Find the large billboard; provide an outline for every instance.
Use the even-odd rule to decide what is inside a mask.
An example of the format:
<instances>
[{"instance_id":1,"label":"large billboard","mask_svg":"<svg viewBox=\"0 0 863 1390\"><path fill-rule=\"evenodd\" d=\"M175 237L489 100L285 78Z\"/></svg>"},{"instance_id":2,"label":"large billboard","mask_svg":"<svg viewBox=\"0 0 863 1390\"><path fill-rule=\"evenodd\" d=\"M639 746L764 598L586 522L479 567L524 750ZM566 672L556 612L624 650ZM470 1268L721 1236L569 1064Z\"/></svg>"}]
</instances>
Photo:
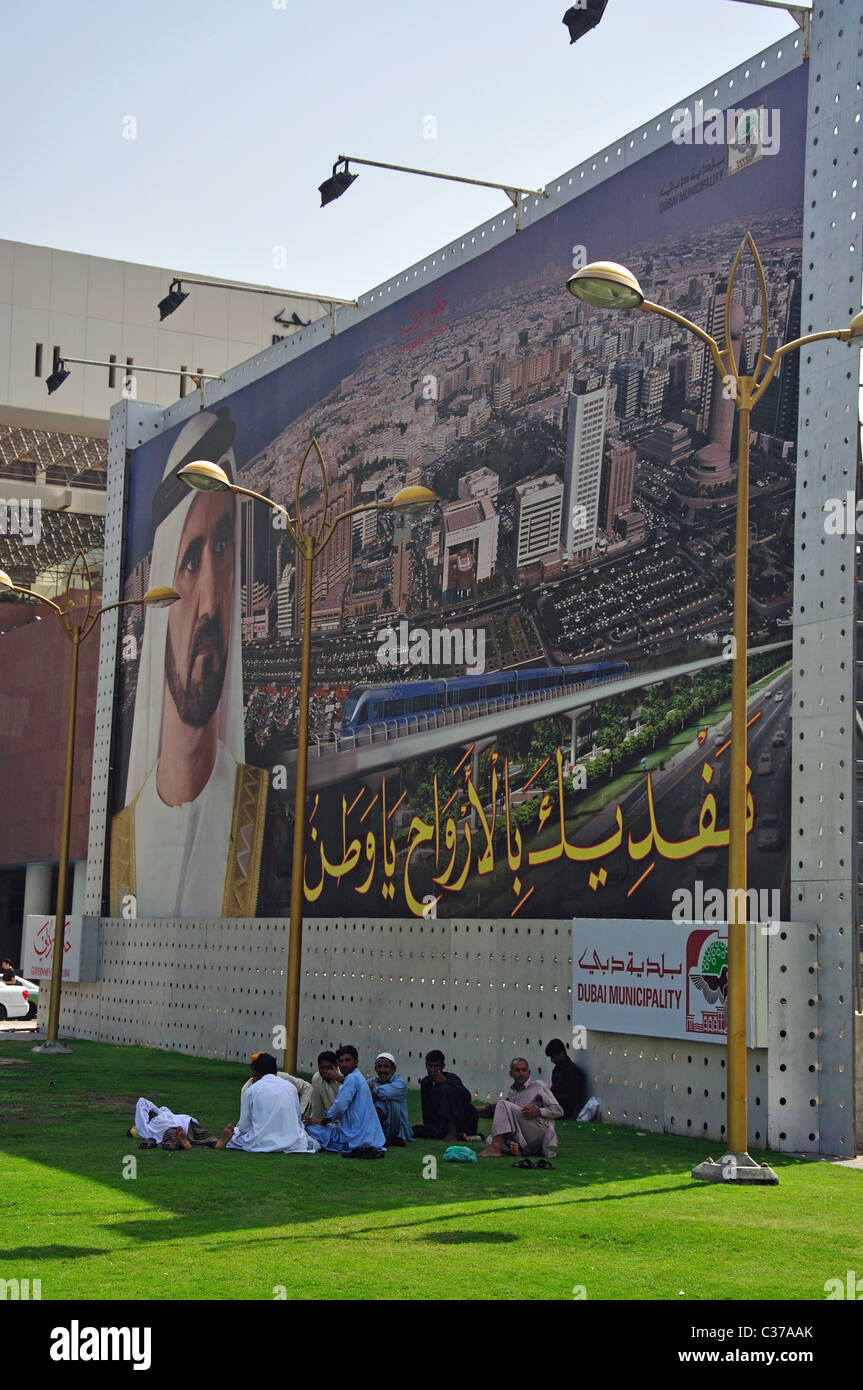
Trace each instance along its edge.
<instances>
[{"instance_id":1,"label":"large billboard","mask_svg":"<svg viewBox=\"0 0 863 1390\"><path fill-rule=\"evenodd\" d=\"M565 279L587 260L618 260L633 269L647 295L722 337L729 267L746 230L759 244L770 298L768 352L800 325L805 67L749 97L743 113L682 106L668 144L485 251L420 286L405 274L376 312L136 450L130 457L124 598L167 583L181 595L171 610L125 611L115 729L109 910L115 915L215 917L288 914L304 573L285 523L261 504L187 490L176 472L196 458L219 462L241 484L293 508L297 473L315 437L327 469L327 498L313 451L298 492L306 530L352 510L315 564L305 898L315 915L664 918L724 882L727 858L730 649L737 441L734 402L698 338L656 316L595 310L566 294ZM790 698L789 660L798 368L791 354L753 414L751 440L751 644L770 649L750 660L750 885L768 896L769 921L787 915ZM740 371L754 364L761 330L756 266L744 257L727 314ZM375 506L411 483L432 488L440 505L410 519Z\"/></svg>"}]
</instances>

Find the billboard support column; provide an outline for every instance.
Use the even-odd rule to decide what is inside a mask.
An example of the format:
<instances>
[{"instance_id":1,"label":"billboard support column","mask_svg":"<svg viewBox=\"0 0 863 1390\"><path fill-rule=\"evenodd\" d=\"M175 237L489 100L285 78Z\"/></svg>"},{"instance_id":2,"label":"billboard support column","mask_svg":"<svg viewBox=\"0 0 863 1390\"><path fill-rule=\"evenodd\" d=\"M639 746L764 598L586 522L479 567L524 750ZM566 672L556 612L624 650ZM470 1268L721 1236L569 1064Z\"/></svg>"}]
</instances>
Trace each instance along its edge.
<instances>
[{"instance_id":1,"label":"billboard support column","mask_svg":"<svg viewBox=\"0 0 863 1390\"><path fill-rule=\"evenodd\" d=\"M303 534L296 538L301 545L304 563L303 568L304 597L300 695L299 740L296 777L289 940L285 1023L286 1037L283 1067L292 1074L296 1071L298 1047L299 1003L301 971L303 911L303 862L305 841L311 649L311 626L314 544L314 538Z\"/></svg>"}]
</instances>

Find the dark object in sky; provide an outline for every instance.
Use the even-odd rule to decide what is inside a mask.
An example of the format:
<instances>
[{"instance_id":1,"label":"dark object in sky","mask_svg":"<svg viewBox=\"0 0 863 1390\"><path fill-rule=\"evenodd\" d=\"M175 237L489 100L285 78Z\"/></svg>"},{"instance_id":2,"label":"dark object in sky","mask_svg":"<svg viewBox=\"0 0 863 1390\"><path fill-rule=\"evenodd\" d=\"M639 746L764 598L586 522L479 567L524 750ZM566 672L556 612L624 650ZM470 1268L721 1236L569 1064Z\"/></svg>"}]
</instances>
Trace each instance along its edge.
<instances>
[{"instance_id":1,"label":"dark object in sky","mask_svg":"<svg viewBox=\"0 0 863 1390\"><path fill-rule=\"evenodd\" d=\"M323 182L319 187L322 208L341 196L358 176L350 172L346 161L343 171L338 169L339 160L333 167L332 176Z\"/></svg>"},{"instance_id":2,"label":"dark object in sky","mask_svg":"<svg viewBox=\"0 0 863 1390\"><path fill-rule=\"evenodd\" d=\"M568 28L570 35L570 44L574 43L581 37L598 25L606 8L607 0L582 0L582 4L572 6L565 14L562 21Z\"/></svg>"}]
</instances>

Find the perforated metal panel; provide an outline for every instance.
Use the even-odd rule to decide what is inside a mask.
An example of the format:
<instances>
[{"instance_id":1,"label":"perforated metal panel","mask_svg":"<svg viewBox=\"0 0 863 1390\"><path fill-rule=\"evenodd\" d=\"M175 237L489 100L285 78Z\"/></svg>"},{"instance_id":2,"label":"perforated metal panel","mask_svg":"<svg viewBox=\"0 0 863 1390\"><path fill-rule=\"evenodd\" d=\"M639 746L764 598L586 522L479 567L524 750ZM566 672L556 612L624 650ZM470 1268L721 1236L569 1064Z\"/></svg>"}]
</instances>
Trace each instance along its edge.
<instances>
[{"instance_id":1,"label":"perforated metal panel","mask_svg":"<svg viewBox=\"0 0 863 1390\"><path fill-rule=\"evenodd\" d=\"M855 864L854 751L854 587L855 537L825 534L825 503L856 489L859 348L826 341L801 352L796 528L792 733L791 924L776 942L771 961L772 1036L770 1049L771 1143L775 1148L812 1149L850 1157L854 1152L854 1028L855 920L853 894ZM863 204L860 185L861 59L863 55L863 5L860 0L829 0L813 13L807 130L801 334L844 327L861 306Z\"/></svg>"},{"instance_id":2,"label":"perforated metal panel","mask_svg":"<svg viewBox=\"0 0 863 1390\"><path fill-rule=\"evenodd\" d=\"M553 922L416 922L314 919L305 922L300 1021L300 1069L312 1071L319 1050L353 1041L367 1063L382 1047L398 1056L402 1072L415 1080L424 1073L422 1057L433 1046L444 1050L448 1063L482 1096L499 1094L509 1086L508 1065L514 1053L526 1053L536 1075L551 1074L542 1048L552 1036L570 1036L571 964L569 924ZM103 919L98 984L63 986L60 1031L65 1035L176 1049L198 1055L245 1061L251 1051L273 1046L273 1029L284 1023L289 923L284 920L224 921Z\"/></svg>"}]
</instances>

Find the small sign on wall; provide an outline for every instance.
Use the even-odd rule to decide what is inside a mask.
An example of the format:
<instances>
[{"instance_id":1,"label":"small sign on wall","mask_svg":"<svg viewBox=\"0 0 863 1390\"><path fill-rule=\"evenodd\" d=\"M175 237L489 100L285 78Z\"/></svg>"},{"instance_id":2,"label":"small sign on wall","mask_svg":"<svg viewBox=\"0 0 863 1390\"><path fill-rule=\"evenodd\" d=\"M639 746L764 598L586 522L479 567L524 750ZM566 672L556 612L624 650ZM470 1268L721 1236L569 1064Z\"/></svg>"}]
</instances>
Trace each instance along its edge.
<instances>
[{"instance_id":1,"label":"small sign on wall","mask_svg":"<svg viewBox=\"0 0 863 1390\"><path fill-rule=\"evenodd\" d=\"M97 971L99 932L99 918L73 914L65 918L63 971L62 978L64 982L92 982L98 978ZM35 982L51 979L54 947L54 916L31 914L26 919L23 948L23 974Z\"/></svg>"}]
</instances>

